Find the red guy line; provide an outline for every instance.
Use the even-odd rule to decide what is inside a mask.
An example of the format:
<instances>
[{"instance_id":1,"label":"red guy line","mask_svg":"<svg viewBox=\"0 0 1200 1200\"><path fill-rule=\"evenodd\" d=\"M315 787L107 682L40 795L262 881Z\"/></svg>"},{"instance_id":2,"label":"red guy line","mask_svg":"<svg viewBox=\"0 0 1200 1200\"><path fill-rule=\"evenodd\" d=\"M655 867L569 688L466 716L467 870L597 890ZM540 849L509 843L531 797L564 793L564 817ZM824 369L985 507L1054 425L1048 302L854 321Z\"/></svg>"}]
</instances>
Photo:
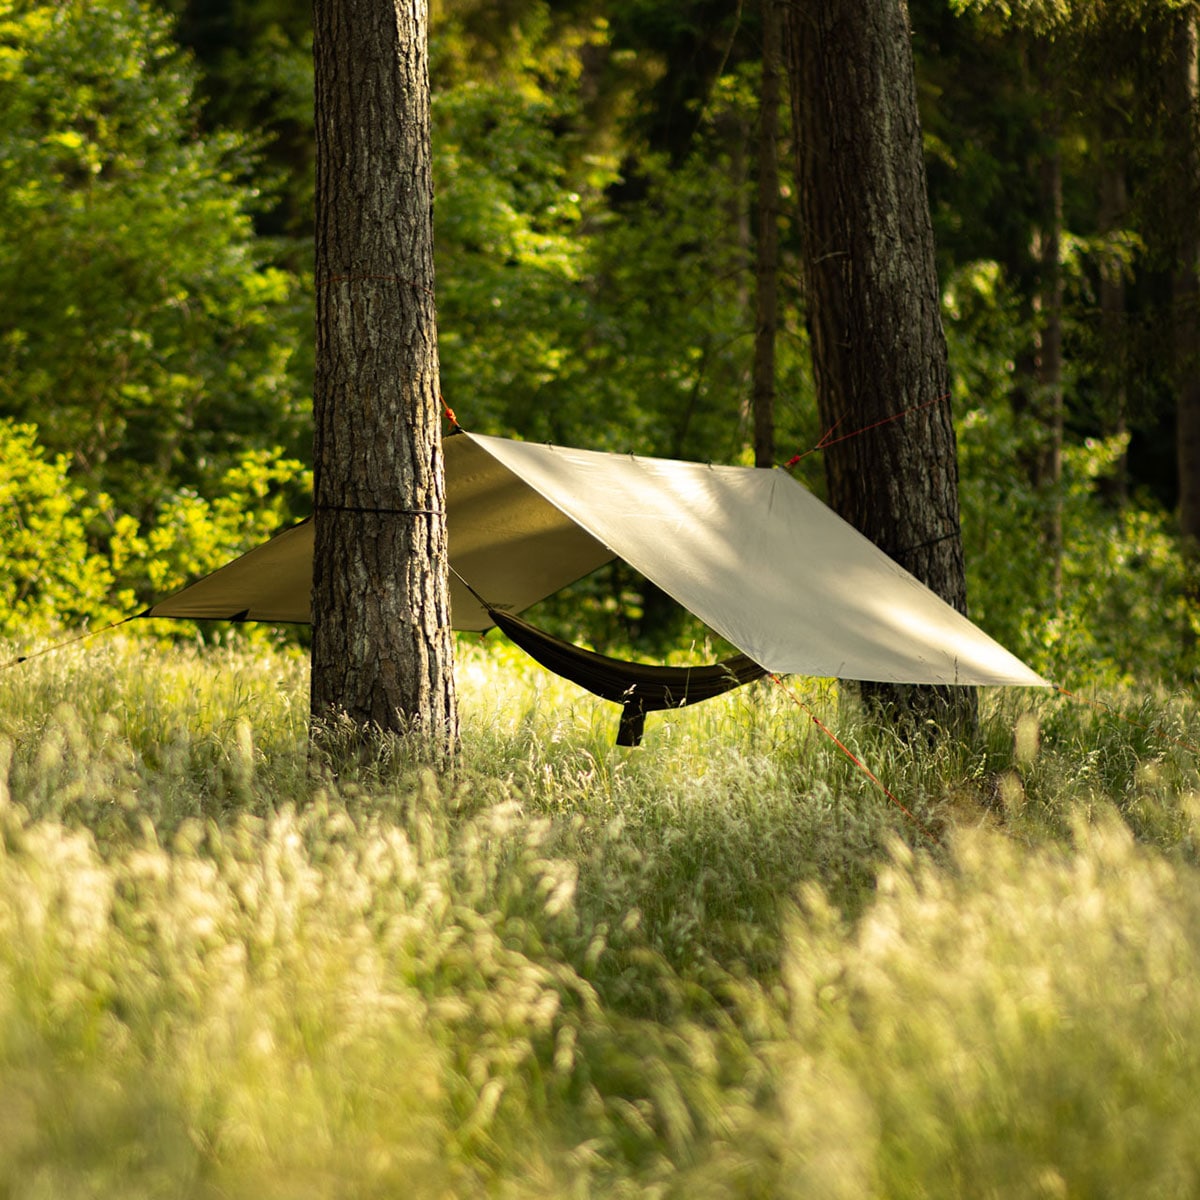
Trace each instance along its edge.
<instances>
[{"instance_id":1,"label":"red guy line","mask_svg":"<svg viewBox=\"0 0 1200 1200\"><path fill-rule=\"evenodd\" d=\"M835 438L832 435L845 418L840 418L821 438L815 445L808 450L797 454L784 464L784 469L790 469L805 458L812 454L853 438L862 434L949 399L949 393L946 393L881 419L851 432Z\"/></svg>"},{"instance_id":2,"label":"red guy line","mask_svg":"<svg viewBox=\"0 0 1200 1200\"><path fill-rule=\"evenodd\" d=\"M826 735L856 767L878 787L900 811L904 813L922 834L935 844L938 840L930 831L860 759L816 715L782 679L778 674L771 673L770 678L783 689L793 702L805 712L820 731Z\"/></svg>"}]
</instances>

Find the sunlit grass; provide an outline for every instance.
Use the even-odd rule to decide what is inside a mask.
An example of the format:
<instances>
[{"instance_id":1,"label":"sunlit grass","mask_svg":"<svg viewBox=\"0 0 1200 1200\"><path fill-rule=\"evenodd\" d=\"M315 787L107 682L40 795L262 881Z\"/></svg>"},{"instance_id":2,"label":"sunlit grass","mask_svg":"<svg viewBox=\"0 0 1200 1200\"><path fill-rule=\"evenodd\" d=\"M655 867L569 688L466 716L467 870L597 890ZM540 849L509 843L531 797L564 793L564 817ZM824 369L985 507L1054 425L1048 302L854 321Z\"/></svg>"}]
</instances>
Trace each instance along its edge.
<instances>
[{"instance_id":1,"label":"sunlit grass","mask_svg":"<svg viewBox=\"0 0 1200 1200\"><path fill-rule=\"evenodd\" d=\"M903 812L771 682L687 710L651 716L643 750L613 748L617 714L498 643L462 640L458 672L464 728L461 762L442 779L412 764L396 741L337 778L307 765L306 666L300 655L264 648L194 650L117 636L0 672L0 1194L25 1197L437 1197L1188 1196L1200 1190L1194 1091L1200 1042L1197 713L1187 696L1106 694L1101 709L1030 691L986 695L980 735L967 745L904 739L817 680L790 684L910 812Z\"/></svg>"}]
</instances>

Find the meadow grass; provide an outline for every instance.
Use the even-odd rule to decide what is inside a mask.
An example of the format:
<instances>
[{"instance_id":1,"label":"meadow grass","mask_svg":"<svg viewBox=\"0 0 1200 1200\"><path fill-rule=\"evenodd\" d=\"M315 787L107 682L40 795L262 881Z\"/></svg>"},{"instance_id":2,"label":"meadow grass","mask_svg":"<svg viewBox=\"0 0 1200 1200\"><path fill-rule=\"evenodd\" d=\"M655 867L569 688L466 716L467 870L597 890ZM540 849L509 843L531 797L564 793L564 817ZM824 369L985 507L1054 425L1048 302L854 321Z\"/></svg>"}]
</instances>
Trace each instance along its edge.
<instances>
[{"instance_id":1,"label":"meadow grass","mask_svg":"<svg viewBox=\"0 0 1200 1200\"><path fill-rule=\"evenodd\" d=\"M1190 1196L1200 1193L1200 911L1197 713L1186 695L1100 696L1110 710L1017 690L986 695L979 736L964 744L904 738L820 681L791 681L804 701L910 810L898 809L780 688L764 682L701 707L652 717L644 749L614 749L616 710L547 675L505 645L463 640L458 669L464 728L461 761L440 778L414 763L395 739L339 775L307 762L307 669L299 653L255 645L204 649L117 636L0 672L0 1197L727 1197Z\"/></svg>"}]
</instances>

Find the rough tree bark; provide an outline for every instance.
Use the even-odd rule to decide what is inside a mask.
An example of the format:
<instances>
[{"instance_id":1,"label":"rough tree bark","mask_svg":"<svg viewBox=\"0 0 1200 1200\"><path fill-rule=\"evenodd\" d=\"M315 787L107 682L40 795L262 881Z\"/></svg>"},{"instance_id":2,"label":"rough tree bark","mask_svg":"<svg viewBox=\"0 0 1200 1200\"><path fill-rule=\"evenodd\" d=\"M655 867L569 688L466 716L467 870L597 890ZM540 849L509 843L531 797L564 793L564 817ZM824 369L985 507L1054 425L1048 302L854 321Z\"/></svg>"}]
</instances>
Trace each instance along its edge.
<instances>
[{"instance_id":1,"label":"rough tree bark","mask_svg":"<svg viewBox=\"0 0 1200 1200\"><path fill-rule=\"evenodd\" d=\"M457 722L449 609L432 247L432 196L425 0L316 0L314 7L315 108L317 156L316 227L316 372L314 398L315 536L311 705L314 737L318 742L331 721L346 717L361 735L392 731L412 737L421 754L441 762L457 743Z\"/></svg>"},{"instance_id":2,"label":"rough tree bark","mask_svg":"<svg viewBox=\"0 0 1200 1200\"><path fill-rule=\"evenodd\" d=\"M818 4L789 0L786 6L786 36L813 367L822 427L841 435L876 426L826 449L824 456L830 502L836 511L958 610L966 612L966 595L959 516L956 444L950 409L948 360L941 315L906 3L902 0L825 0ZM975 721L975 690L867 683L862 689L867 701L889 710L961 727Z\"/></svg>"}]
</instances>

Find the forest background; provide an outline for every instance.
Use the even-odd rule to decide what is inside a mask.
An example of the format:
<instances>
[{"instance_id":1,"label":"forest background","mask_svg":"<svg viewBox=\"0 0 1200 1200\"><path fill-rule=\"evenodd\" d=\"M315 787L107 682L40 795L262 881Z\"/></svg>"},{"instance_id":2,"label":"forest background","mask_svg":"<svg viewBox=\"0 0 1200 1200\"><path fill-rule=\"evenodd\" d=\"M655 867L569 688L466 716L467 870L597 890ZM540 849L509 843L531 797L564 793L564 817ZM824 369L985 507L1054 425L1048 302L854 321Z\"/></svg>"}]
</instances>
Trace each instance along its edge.
<instances>
[{"instance_id":1,"label":"forest background","mask_svg":"<svg viewBox=\"0 0 1200 1200\"><path fill-rule=\"evenodd\" d=\"M310 7L281 0L0 3L0 635L19 637L126 614L307 514L311 444L313 131ZM1176 425L1186 371L1179 336L1196 299L1180 281L1195 274L1194 100L1178 76L1178 35L1188 4L998 4L977 0L911 0L916 66L954 389L970 613L986 630L1051 678L1184 680L1195 670L1196 626L1179 530ZM760 6L700 0L445 0L432 6L431 51L438 312L443 394L467 428L596 448L726 462L753 462L750 400L754 347L762 38ZM781 240L775 431L781 461L820 442L806 341L786 97L774 185ZM600 641L654 646L679 633L680 617L640 580L617 565L541 615ZM811 488L823 491L819 453L793 468Z\"/></svg>"}]
</instances>

